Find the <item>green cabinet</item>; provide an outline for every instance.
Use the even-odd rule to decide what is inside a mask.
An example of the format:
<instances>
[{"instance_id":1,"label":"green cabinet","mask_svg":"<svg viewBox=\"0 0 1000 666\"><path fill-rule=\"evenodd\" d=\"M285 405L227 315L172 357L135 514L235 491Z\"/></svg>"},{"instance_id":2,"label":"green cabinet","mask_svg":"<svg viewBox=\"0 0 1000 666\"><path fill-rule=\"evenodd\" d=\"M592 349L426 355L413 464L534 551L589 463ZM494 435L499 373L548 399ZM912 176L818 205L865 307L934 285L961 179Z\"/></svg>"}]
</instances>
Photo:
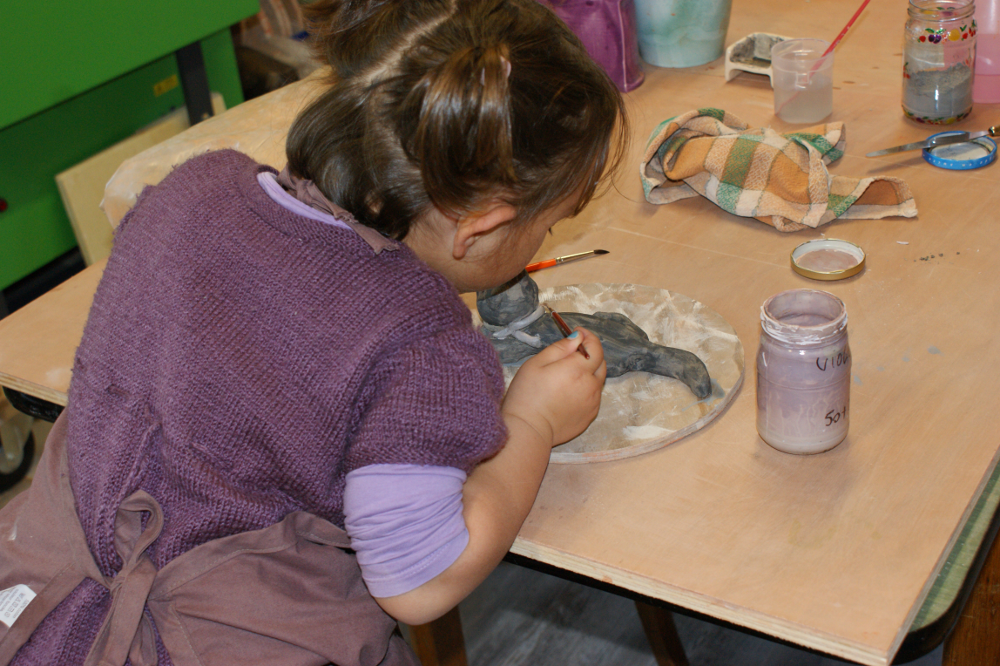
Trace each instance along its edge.
<instances>
[{"instance_id":1,"label":"green cabinet","mask_svg":"<svg viewBox=\"0 0 1000 666\"><path fill-rule=\"evenodd\" d=\"M77 245L54 180L56 174L119 141L184 103L174 51L192 43L200 43L210 89L221 92L228 108L243 101L229 26L258 11L258 0L188 0L85 3L51 0L42 3L8 2L0 10L0 94L0 290L21 279Z\"/></svg>"}]
</instances>

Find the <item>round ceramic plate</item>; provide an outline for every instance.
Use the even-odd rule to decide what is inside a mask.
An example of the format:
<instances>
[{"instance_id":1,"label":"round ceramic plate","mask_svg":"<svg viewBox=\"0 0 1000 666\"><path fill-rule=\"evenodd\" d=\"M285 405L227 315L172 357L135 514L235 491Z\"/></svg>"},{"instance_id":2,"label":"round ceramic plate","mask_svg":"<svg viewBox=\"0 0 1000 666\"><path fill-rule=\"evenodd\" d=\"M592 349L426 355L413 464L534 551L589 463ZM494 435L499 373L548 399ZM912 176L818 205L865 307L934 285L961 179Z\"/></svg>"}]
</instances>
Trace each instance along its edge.
<instances>
[{"instance_id":1,"label":"round ceramic plate","mask_svg":"<svg viewBox=\"0 0 1000 666\"><path fill-rule=\"evenodd\" d=\"M549 304L557 311L591 314L598 311L623 313L644 330L652 342L691 351L704 362L712 379L713 394L699 401L686 385L677 380L642 372L634 372L607 380L598 416L588 429L574 440L554 448L550 459L551 463L580 463L616 460L654 451L697 431L718 416L735 395L742 383L744 368L744 351L736 332L723 317L699 302L680 294L641 285L593 283L542 289L539 300ZM508 386L518 366L504 366L504 373Z\"/></svg>"}]
</instances>

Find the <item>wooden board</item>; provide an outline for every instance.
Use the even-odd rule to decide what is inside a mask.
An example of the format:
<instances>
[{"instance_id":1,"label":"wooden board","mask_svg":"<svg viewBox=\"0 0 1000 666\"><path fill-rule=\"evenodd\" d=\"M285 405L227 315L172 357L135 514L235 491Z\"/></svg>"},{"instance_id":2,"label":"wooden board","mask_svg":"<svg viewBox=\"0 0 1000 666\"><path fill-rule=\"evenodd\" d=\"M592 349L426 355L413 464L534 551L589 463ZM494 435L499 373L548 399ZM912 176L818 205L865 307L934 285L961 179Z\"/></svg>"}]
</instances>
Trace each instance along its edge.
<instances>
[{"instance_id":1,"label":"wooden board","mask_svg":"<svg viewBox=\"0 0 1000 666\"><path fill-rule=\"evenodd\" d=\"M113 241L112 234L113 228L101 208L105 187L122 162L165 140L182 132L190 126L186 107L181 107L137 132L128 138L56 175L55 179L65 208L85 262L90 265L107 257L110 253ZM219 114L226 110L222 95L213 91L211 100L214 114Z\"/></svg>"},{"instance_id":2,"label":"wooden board","mask_svg":"<svg viewBox=\"0 0 1000 666\"><path fill-rule=\"evenodd\" d=\"M330 73L328 69L321 69L309 77L243 103L222 114L206 120L125 161L107 184L102 208L114 228L134 204L138 195L145 186L158 183L178 164L195 155L212 150L231 148L241 151L262 163L281 168L286 164L284 145L288 129L296 114L324 90L321 83Z\"/></svg>"},{"instance_id":3,"label":"wooden board","mask_svg":"<svg viewBox=\"0 0 1000 666\"><path fill-rule=\"evenodd\" d=\"M0 320L0 385L64 406L67 402L75 351L81 340L91 303L107 261L103 260L91 266L41 297Z\"/></svg>"}]
</instances>

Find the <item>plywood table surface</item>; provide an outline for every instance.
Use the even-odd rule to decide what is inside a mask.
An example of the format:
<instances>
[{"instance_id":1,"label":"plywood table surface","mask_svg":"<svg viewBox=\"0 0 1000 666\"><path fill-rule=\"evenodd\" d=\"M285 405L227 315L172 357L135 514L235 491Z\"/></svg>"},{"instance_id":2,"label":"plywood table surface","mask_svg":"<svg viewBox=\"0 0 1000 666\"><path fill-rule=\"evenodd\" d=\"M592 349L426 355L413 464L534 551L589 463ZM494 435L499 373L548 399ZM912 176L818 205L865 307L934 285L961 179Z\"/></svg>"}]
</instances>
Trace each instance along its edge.
<instances>
[{"instance_id":1,"label":"plywood table surface","mask_svg":"<svg viewBox=\"0 0 1000 666\"><path fill-rule=\"evenodd\" d=\"M637 144L616 192L591 204L578 219L558 225L538 256L548 257L602 247L611 254L535 274L541 286L587 282L632 282L683 293L711 307L734 326L747 352L747 380L729 410L704 429L661 450L632 459L587 465L550 467L539 496L513 548L515 553L864 664L889 662L998 458L1000 418L992 407L1000 397L994 376L1000 355L995 333L1000 322L1000 277L997 266L998 233L991 223L1000 207L1000 165L971 172L944 171L927 165L918 152L877 159L864 158L865 152L918 139L935 130L905 120L900 109L901 38L906 2L873 3L836 53L833 121L846 123L846 155L829 169L845 176L891 175L904 179L915 193L919 217L835 222L815 231L782 234L758 221L731 216L701 197L656 207L644 201L636 169L646 137L661 120L700 107L724 108L755 127L795 130L775 117L767 78L744 74L725 84L722 62L686 70L646 68L647 81L629 96ZM756 435L754 374L761 302L775 293L792 288L825 288L846 302L853 359L851 430L846 442L826 454L798 458L772 450ZM780 2L735 3L728 44L752 32L832 38L856 7L834 1ZM856 242L868 252L866 271L846 281L819 283L797 275L789 268L789 253L799 243L824 235ZM959 128L982 129L998 122L1000 106L979 106Z\"/></svg>"},{"instance_id":2,"label":"plywood table surface","mask_svg":"<svg viewBox=\"0 0 1000 666\"><path fill-rule=\"evenodd\" d=\"M62 406L66 405L75 351L80 342L93 297L107 261L106 259L96 263L57 287L0 321L0 385Z\"/></svg>"},{"instance_id":3,"label":"plywood table surface","mask_svg":"<svg viewBox=\"0 0 1000 666\"><path fill-rule=\"evenodd\" d=\"M847 154L829 169L844 176L890 175L903 178L915 192L919 217L835 222L815 231L783 234L758 221L731 216L701 197L656 207L644 201L637 174L639 157L648 133L663 119L700 107L723 107L752 125L794 130L774 116L768 79L743 73L726 84L721 61L683 71L646 67L646 83L628 96L635 142L617 189L591 204L578 218L557 225L537 258L603 247L612 254L535 273L541 287L594 282L640 284L684 294L715 310L734 327L747 353L746 381L729 408L705 428L658 451L622 461L550 466L539 496L513 548L515 553L774 636L866 664L889 663L997 461L1000 387L993 376L1000 363L1000 270L997 266L998 234L992 223L1000 209L1000 165L965 173L930 168L917 152L866 160L865 152L926 137L933 129L904 120L900 109L901 37L906 0L872 3L836 51L833 120L847 124ZM800 458L768 448L755 431L754 364L761 302L778 291L802 287L827 289L847 303L853 360L851 428L847 441L828 453ZM100 269L96 266L44 298L45 308L30 306L0 322L0 383L64 405L72 357ZM857 6L833 0L735 2L727 45L753 32L832 38ZM791 272L788 255L797 244L824 235L857 242L868 254L866 271L845 281L819 284ZM1000 119L1000 106L982 105L958 128L984 129ZM291 117L266 117L274 137L244 144L253 152L277 145ZM262 102L223 115L236 119L267 104ZM299 107L293 90L284 93L287 108ZM189 130L194 135L212 130L209 121Z\"/></svg>"}]
</instances>

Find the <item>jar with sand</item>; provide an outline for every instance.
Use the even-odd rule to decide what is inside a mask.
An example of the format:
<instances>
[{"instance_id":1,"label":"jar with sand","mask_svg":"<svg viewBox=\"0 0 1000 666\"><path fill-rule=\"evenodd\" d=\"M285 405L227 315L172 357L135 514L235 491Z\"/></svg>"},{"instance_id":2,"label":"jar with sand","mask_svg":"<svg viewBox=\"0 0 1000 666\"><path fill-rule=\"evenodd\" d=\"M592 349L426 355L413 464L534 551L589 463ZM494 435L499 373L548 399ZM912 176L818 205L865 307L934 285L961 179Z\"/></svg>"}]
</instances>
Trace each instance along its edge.
<instances>
[{"instance_id":1,"label":"jar with sand","mask_svg":"<svg viewBox=\"0 0 1000 666\"><path fill-rule=\"evenodd\" d=\"M798 289L779 293L765 301L761 309L761 333L757 359L757 430L763 440L776 449L787 453L808 454L829 450L844 440L848 432L851 355L848 343L846 307L840 299L826 291Z\"/></svg>"},{"instance_id":2,"label":"jar with sand","mask_svg":"<svg viewBox=\"0 0 1000 666\"><path fill-rule=\"evenodd\" d=\"M972 109L977 25L974 17L975 5L973 0L910 0L904 33L903 56L903 92L902 107L907 117L918 122L939 125L951 124L968 116Z\"/></svg>"}]
</instances>

